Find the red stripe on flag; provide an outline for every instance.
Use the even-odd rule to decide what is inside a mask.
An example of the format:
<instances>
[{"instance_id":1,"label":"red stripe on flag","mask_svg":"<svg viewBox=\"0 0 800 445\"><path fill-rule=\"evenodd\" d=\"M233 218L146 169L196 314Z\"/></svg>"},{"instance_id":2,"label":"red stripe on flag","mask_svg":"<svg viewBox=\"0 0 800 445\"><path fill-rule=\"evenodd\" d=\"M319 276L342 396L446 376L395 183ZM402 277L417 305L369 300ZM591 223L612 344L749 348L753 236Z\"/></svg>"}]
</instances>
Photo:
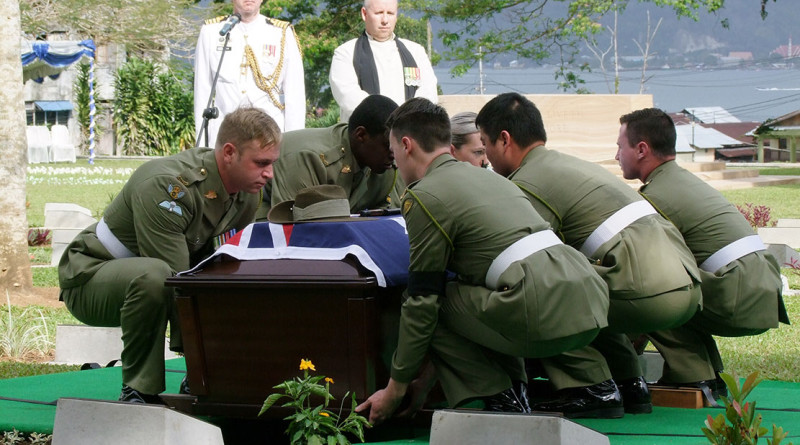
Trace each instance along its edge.
<instances>
[{"instance_id":1,"label":"red stripe on flag","mask_svg":"<svg viewBox=\"0 0 800 445\"><path fill-rule=\"evenodd\" d=\"M239 245L241 237L243 230L240 230L232 237L227 240L224 244L236 245L237 246Z\"/></svg>"},{"instance_id":2,"label":"red stripe on flag","mask_svg":"<svg viewBox=\"0 0 800 445\"><path fill-rule=\"evenodd\" d=\"M289 245L292 231L294 225L292 224L285 224L282 226L284 233L287 247Z\"/></svg>"}]
</instances>

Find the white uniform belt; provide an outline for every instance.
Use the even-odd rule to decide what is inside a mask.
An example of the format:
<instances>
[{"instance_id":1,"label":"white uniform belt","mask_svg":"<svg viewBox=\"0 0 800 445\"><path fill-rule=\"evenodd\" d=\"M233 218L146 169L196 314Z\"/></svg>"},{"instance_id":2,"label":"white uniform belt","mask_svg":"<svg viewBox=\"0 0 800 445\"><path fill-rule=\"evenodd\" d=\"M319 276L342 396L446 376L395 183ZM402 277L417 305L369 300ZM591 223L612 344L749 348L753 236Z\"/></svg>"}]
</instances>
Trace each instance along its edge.
<instances>
[{"instance_id":1,"label":"white uniform belt","mask_svg":"<svg viewBox=\"0 0 800 445\"><path fill-rule=\"evenodd\" d=\"M96 227L96 232L98 239L101 243L112 256L117 259L135 257L136 255L123 245L115 235L113 234L103 218L101 218Z\"/></svg>"},{"instance_id":2,"label":"white uniform belt","mask_svg":"<svg viewBox=\"0 0 800 445\"><path fill-rule=\"evenodd\" d=\"M495 289L498 281L503 272L513 263L527 257L536 252L558 244L562 244L561 240L557 237L553 231L548 229L531 234L517 241L508 247L495 258L488 270L486 276L486 286L491 289Z\"/></svg>"},{"instance_id":3,"label":"white uniform belt","mask_svg":"<svg viewBox=\"0 0 800 445\"><path fill-rule=\"evenodd\" d=\"M753 252L765 250L766 248L758 235L752 235L740 239L731 243L720 249L704 261L699 267L703 270L712 273L714 273L721 268L742 257Z\"/></svg>"},{"instance_id":4,"label":"white uniform belt","mask_svg":"<svg viewBox=\"0 0 800 445\"><path fill-rule=\"evenodd\" d=\"M595 229L586 240L580 250L586 257L591 257L600 247L603 244L632 223L645 216L658 213L656 211L648 201L642 200L627 205L616 212Z\"/></svg>"}]
</instances>

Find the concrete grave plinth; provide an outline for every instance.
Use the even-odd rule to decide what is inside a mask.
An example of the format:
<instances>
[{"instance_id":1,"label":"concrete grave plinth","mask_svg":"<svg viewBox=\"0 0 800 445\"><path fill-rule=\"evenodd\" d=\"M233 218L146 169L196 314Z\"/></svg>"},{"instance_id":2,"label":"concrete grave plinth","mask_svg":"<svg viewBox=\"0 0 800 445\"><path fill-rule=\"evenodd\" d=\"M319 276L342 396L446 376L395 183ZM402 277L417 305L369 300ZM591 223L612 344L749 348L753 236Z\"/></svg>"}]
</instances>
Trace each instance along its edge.
<instances>
[{"instance_id":1,"label":"concrete grave plinth","mask_svg":"<svg viewBox=\"0 0 800 445\"><path fill-rule=\"evenodd\" d=\"M45 227L51 231L52 237L51 243L52 249L51 266L57 266L65 249L72 240L84 229L93 223L97 222L88 209L71 203L45 203Z\"/></svg>"},{"instance_id":2,"label":"concrete grave plinth","mask_svg":"<svg viewBox=\"0 0 800 445\"><path fill-rule=\"evenodd\" d=\"M607 445L611 443L605 435L561 417L531 414L501 413L461 410L440 410L433 413L429 445L448 445L452 444L467 445L483 445L487 444L500 445L516 445L526 443L535 443L539 445Z\"/></svg>"},{"instance_id":3,"label":"concrete grave plinth","mask_svg":"<svg viewBox=\"0 0 800 445\"><path fill-rule=\"evenodd\" d=\"M758 228L758 234L765 244L785 244L794 249L800 248L800 227L764 227Z\"/></svg>"},{"instance_id":4,"label":"concrete grave plinth","mask_svg":"<svg viewBox=\"0 0 800 445\"><path fill-rule=\"evenodd\" d=\"M787 267L794 263L800 264L800 254L796 250L785 244L767 244L767 249L776 259L781 267Z\"/></svg>"},{"instance_id":5,"label":"concrete grave plinth","mask_svg":"<svg viewBox=\"0 0 800 445\"><path fill-rule=\"evenodd\" d=\"M120 359L123 346L120 327L98 327L83 325L57 325L56 330L56 340L55 363L66 364L98 363L103 366L112 361ZM169 350L165 344L165 359L177 358L177 355Z\"/></svg>"},{"instance_id":6,"label":"concrete grave plinth","mask_svg":"<svg viewBox=\"0 0 800 445\"><path fill-rule=\"evenodd\" d=\"M138 404L122 402L66 398L60 398L57 403L52 442L53 445L96 444L138 445L142 444L155 445L159 444L182 445L220 445L224 443L220 428L163 406Z\"/></svg>"},{"instance_id":7,"label":"concrete grave plinth","mask_svg":"<svg viewBox=\"0 0 800 445\"><path fill-rule=\"evenodd\" d=\"M646 351L641 355L639 357L639 361L644 374L645 382L656 382L662 377L663 371L664 359L658 351Z\"/></svg>"}]
</instances>

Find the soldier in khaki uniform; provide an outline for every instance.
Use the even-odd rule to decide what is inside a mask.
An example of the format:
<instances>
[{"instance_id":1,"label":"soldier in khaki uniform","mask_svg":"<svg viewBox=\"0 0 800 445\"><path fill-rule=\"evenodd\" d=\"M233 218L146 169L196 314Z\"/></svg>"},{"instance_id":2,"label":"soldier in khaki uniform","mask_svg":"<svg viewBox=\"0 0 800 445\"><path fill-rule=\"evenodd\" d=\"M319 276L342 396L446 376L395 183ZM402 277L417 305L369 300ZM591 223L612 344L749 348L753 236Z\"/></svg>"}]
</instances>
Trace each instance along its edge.
<instances>
[{"instance_id":1,"label":"soldier in khaki uniform","mask_svg":"<svg viewBox=\"0 0 800 445\"><path fill-rule=\"evenodd\" d=\"M512 181L520 188L540 215L549 222L565 243L581 251L590 261L609 287L610 305L608 318L609 324L591 345L585 348L542 360L547 375L559 394L555 400L534 405L535 410L561 412L570 417L621 417L624 413L649 413L653 409L636 352L626 334L637 334L680 326L695 314L700 302L699 274L691 254L677 230L669 225L641 196L601 166L547 149L545 128L539 111L531 101L516 93L500 94L484 106L476 120L494 170Z\"/></svg>"},{"instance_id":2,"label":"soldier in khaki uniform","mask_svg":"<svg viewBox=\"0 0 800 445\"><path fill-rule=\"evenodd\" d=\"M491 172L457 161L450 154L450 124L445 110L424 98L414 98L401 105L389 119L390 143L399 170L408 187L401 206L409 234L410 258L408 286L402 306L398 343L393 359L389 384L358 407L357 411L369 411L370 422L379 422L391 416L408 390L413 405L423 399L418 392L428 387L415 378L429 356L450 405L456 407L474 399L482 399L489 410L525 412L529 409L526 394L527 378L522 357L542 357L586 345L606 323L607 288L582 255L562 243L514 185ZM446 282L447 270L456 274L455 281Z\"/></svg>"},{"instance_id":3,"label":"soldier in khaki uniform","mask_svg":"<svg viewBox=\"0 0 800 445\"><path fill-rule=\"evenodd\" d=\"M402 191L404 187L396 172L385 133L385 120L398 107L395 102L385 96L373 95L367 97L354 111L348 124L339 124L326 128L298 130L284 134L281 157L275 165L275 179L265 187L265 205L258 211L257 220L265 220L270 207L284 201L293 199L299 190L321 184L334 184L345 188L353 213L369 208L396 207L399 195L396 190Z\"/></svg>"},{"instance_id":4,"label":"soldier in khaki uniform","mask_svg":"<svg viewBox=\"0 0 800 445\"><path fill-rule=\"evenodd\" d=\"M639 192L681 232L700 269L704 306L689 322L679 328L651 333L649 337L665 359L664 372L660 383L674 385L699 387L714 398L725 392L725 385L717 375L724 367L713 335L732 337L760 334L782 322L789 323L781 293L780 269L776 259L765 247L741 213L716 190L675 162L675 147L676 133L672 119L661 110L651 108L641 110L622 116L616 157L626 179L638 179L644 182Z\"/></svg>"},{"instance_id":5,"label":"soldier in khaki uniform","mask_svg":"<svg viewBox=\"0 0 800 445\"><path fill-rule=\"evenodd\" d=\"M165 279L191 267L210 254L218 244L253 221L261 189L272 177L272 166L279 153L280 131L273 119L258 108L242 108L226 116L222 124L215 149L194 148L166 158L152 160L139 167L105 211L100 221L80 233L67 248L59 264L60 297L77 320L93 326L122 326L122 389L120 400L144 403L159 403L157 394L165 390L164 359L165 328L169 319L171 327L171 350L181 350L180 331L173 303L173 289L165 286Z\"/></svg>"}]
</instances>

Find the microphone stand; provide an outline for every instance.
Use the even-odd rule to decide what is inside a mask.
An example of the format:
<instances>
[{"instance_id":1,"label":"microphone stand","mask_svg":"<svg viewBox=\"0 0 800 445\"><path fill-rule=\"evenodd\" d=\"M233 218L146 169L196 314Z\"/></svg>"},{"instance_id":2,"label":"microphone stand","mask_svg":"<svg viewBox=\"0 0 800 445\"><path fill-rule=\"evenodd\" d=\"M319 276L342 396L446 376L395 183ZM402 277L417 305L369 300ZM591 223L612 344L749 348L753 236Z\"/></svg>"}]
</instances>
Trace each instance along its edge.
<instances>
[{"instance_id":1,"label":"microphone stand","mask_svg":"<svg viewBox=\"0 0 800 445\"><path fill-rule=\"evenodd\" d=\"M209 147L208 142L208 125L210 119L215 119L219 117L219 110L214 106L214 102L216 87L225 53L229 51L228 43L230 38L230 31L226 33L222 51L214 78L212 82L212 86L207 103L207 107L203 110L203 122L196 138L195 148L199 146L200 138L201 134L204 135L205 143L205 147Z\"/></svg>"}]
</instances>

